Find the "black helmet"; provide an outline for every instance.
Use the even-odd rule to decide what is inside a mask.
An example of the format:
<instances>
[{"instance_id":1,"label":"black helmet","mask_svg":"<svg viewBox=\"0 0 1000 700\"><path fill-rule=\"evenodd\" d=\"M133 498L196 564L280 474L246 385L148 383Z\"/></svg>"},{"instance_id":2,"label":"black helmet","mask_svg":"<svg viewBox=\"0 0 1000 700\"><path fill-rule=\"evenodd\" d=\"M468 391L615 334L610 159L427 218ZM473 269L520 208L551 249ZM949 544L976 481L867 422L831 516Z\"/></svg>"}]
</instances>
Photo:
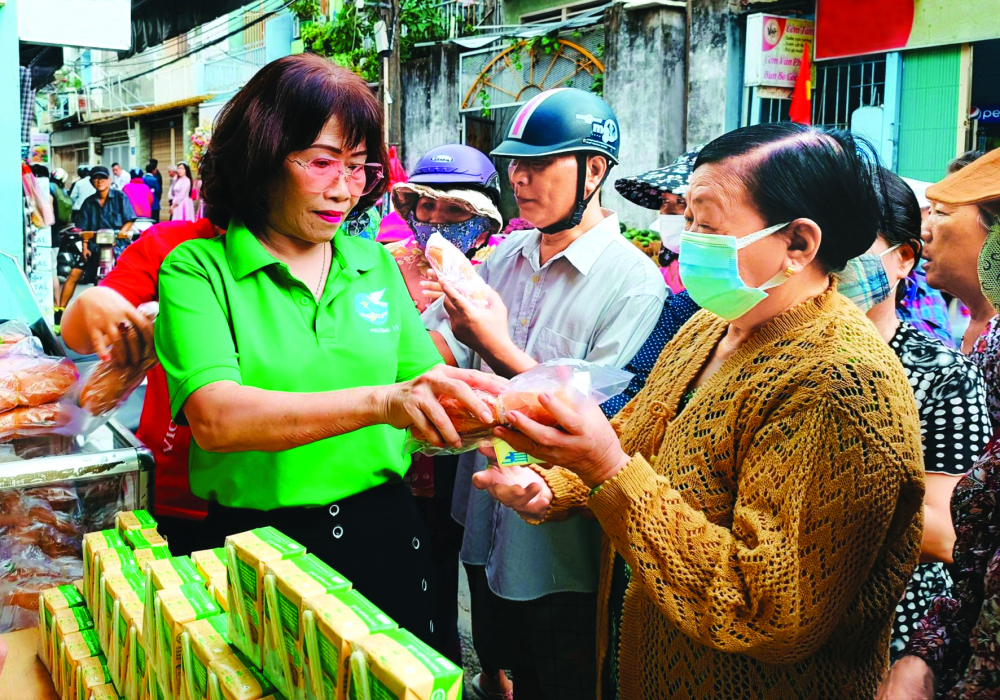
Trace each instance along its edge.
<instances>
[{"instance_id":1,"label":"black helmet","mask_svg":"<svg viewBox=\"0 0 1000 700\"><path fill-rule=\"evenodd\" d=\"M491 154L495 157L518 158L534 158L564 154L577 154L579 171L576 205L570 217L540 230L544 233L555 233L578 225L590 201L603 185L603 180L590 196L585 197L586 164L588 155L602 155L609 161L605 179L613 166L618 163L620 144L620 131L616 115L607 103L595 94L576 88L558 88L540 93L520 108L512 120L505 139Z\"/></svg>"}]
</instances>

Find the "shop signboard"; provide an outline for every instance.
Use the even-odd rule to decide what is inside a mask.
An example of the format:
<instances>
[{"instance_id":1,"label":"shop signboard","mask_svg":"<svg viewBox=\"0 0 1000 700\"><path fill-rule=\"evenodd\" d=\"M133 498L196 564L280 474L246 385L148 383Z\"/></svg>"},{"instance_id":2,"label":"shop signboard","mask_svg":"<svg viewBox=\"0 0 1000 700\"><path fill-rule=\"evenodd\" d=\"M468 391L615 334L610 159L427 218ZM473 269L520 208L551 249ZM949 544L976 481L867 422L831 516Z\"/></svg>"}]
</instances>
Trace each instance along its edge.
<instances>
[{"instance_id":1,"label":"shop signboard","mask_svg":"<svg viewBox=\"0 0 1000 700\"><path fill-rule=\"evenodd\" d=\"M1000 37L1000 17L996 0L851 0L817 0L815 58L819 60L893 51L959 44Z\"/></svg>"},{"instance_id":2,"label":"shop signboard","mask_svg":"<svg viewBox=\"0 0 1000 700\"><path fill-rule=\"evenodd\" d=\"M36 164L43 165L47 167L50 165L50 134L31 134L30 139L28 158L29 164Z\"/></svg>"},{"instance_id":3,"label":"shop signboard","mask_svg":"<svg viewBox=\"0 0 1000 700\"><path fill-rule=\"evenodd\" d=\"M991 105L980 107L973 107L970 113L970 119L978 121L981 124L1000 124L1000 105Z\"/></svg>"},{"instance_id":4,"label":"shop signboard","mask_svg":"<svg viewBox=\"0 0 1000 700\"><path fill-rule=\"evenodd\" d=\"M793 88L798 74L805 43L812 43L814 34L814 23L810 20L782 17L760 13L748 16L744 86Z\"/></svg>"},{"instance_id":5,"label":"shop signboard","mask_svg":"<svg viewBox=\"0 0 1000 700\"><path fill-rule=\"evenodd\" d=\"M127 51L131 48L131 0L30 0L17 3L19 40L28 43Z\"/></svg>"}]
</instances>

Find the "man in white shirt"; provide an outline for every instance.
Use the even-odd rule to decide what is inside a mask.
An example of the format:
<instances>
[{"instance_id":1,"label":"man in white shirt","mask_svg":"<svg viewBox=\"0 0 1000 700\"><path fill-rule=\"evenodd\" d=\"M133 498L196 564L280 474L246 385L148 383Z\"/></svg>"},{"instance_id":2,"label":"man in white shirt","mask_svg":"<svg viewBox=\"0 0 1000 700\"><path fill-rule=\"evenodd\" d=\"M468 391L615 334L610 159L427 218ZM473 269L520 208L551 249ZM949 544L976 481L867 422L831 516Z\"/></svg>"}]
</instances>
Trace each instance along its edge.
<instances>
[{"instance_id":1,"label":"man in white shirt","mask_svg":"<svg viewBox=\"0 0 1000 700\"><path fill-rule=\"evenodd\" d=\"M446 296L426 310L422 318L447 362L511 377L549 359L572 358L621 367L629 361L654 327L667 292L657 267L621 235L617 215L601 208L596 196L618 156L620 137L617 119L610 107L594 94L573 88L542 92L517 112L506 139L492 155L512 159L508 172L523 217L539 228L512 233L477 270L491 288L488 308L478 308L446 286ZM486 459L474 451L461 456L451 512L466 527L461 557L467 568L472 588L473 641L485 672L472 681L483 692L503 695L511 688L499 669L513 669L520 698L582 698L596 695L596 595L598 584L600 530L595 521L578 516L536 528L470 485L473 472L486 467Z\"/></svg>"},{"instance_id":2,"label":"man in white shirt","mask_svg":"<svg viewBox=\"0 0 1000 700\"><path fill-rule=\"evenodd\" d=\"M123 191L125 185L129 184L131 179L129 173L122 168L119 163L114 163L112 166L112 187L121 191Z\"/></svg>"}]
</instances>

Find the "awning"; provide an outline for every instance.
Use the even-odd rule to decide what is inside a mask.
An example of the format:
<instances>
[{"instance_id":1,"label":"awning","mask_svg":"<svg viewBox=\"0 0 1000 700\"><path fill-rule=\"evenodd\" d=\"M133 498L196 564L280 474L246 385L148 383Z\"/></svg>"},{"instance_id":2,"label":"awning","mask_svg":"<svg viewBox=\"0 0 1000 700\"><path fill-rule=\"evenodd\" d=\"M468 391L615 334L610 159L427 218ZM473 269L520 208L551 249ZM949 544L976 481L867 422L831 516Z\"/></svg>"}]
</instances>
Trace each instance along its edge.
<instances>
[{"instance_id":1,"label":"awning","mask_svg":"<svg viewBox=\"0 0 1000 700\"><path fill-rule=\"evenodd\" d=\"M197 104L203 103L213 98L213 95L208 94L163 104L155 105L105 117L96 118L82 123L89 125L106 123L128 118L138 117L182 108Z\"/></svg>"},{"instance_id":2,"label":"awning","mask_svg":"<svg viewBox=\"0 0 1000 700\"><path fill-rule=\"evenodd\" d=\"M37 90L46 85L52 80L53 74L63 66L63 51L62 47L23 43L19 43L20 66L27 67L31 72L31 88Z\"/></svg>"},{"instance_id":3,"label":"awning","mask_svg":"<svg viewBox=\"0 0 1000 700\"><path fill-rule=\"evenodd\" d=\"M119 52L119 59L126 58L211 21L246 4L249 0L170 0L166 3L162 0L132 0L132 17L131 24L132 46L129 52Z\"/></svg>"},{"instance_id":4,"label":"awning","mask_svg":"<svg viewBox=\"0 0 1000 700\"><path fill-rule=\"evenodd\" d=\"M502 40L511 38L526 39L542 36L568 29L576 29L595 25L600 23L604 12L615 3L610 1L604 5L590 9L564 21L522 25L510 25L502 28L497 32L490 34L462 37L436 42L426 42L415 44L416 47L434 46L446 44L454 44L467 49L480 49Z\"/></svg>"}]
</instances>

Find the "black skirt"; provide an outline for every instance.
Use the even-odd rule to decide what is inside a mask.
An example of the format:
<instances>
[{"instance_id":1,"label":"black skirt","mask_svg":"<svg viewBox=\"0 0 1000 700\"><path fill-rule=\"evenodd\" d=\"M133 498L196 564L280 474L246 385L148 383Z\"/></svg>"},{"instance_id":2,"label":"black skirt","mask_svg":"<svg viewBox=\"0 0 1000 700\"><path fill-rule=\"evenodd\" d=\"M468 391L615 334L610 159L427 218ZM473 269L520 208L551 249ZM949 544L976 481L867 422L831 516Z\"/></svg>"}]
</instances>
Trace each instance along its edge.
<instances>
[{"instance_id":1,"label":"black skirt","mask_svg":"<svg viewBox=\"0 0 1000 700\"><path fill-rule=\"evenodd\" d=\"M202 549L224 546L225 536L270 525L294 540L352 582L355 589L393 619L399 626L407 629L437 650L443 647L436 633L433 615L435 604L435 584L430 542L408 487L402 483L389 483L323 507L311 508L297 507L266 511L226 507L211 501L208 516L203 522Z\"/></svg>"}]
</instances>

